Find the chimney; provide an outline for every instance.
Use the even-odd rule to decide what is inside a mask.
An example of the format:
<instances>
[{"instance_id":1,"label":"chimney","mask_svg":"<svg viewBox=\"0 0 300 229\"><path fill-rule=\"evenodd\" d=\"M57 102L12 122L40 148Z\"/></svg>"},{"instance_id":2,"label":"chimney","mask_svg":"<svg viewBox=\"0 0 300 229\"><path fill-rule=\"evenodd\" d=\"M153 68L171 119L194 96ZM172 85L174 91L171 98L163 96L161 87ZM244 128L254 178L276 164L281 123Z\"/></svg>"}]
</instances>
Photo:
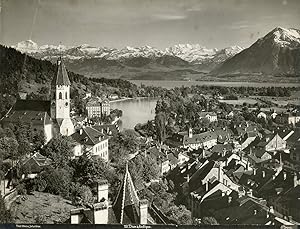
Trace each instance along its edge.
<instances>
[{"instance_id":1,"label":"chimney","mask_svg":"<svg viewBox=\"0 0 300 229\"><path fill-rule=\"evenodd\" d=\"M193 137L193 132L191 127L189 127L188 130L188 137L191 138Z\"/></svg>"},{"instance_id":2,"label":"chimney","mask_svg":"<svg viewBox=\"0 0 300 229\"><path fill-rule=\"evenodd\" d=\"M228 196L228 203L229 205L232 201L232 197L230 196Z\"/></svg>"},{"instance_id":3,"label":"chimney","mask_svg":"<svg viewBox=\"0 0 300 229\"><path fill-rule=\"evenodd\" d=\"M148 222L148 201L146 200L142 200L139 202L139 206L140 220L140 224L147 224Z\"/></svg>"},{"instance_id":4,"label":"chimney","mask_svg":"<svg viewBox=\"0 0 300 229\"><path fill-rule=\"evenodd\" d=\"M94 224L107 224L108 222L108 204L106 200L105 202L97 203L93 205L93 210Z\"/></svg>"},{"instance_id":5,"label":"chimney","mask_svg":"<svg viewBox=\"0 0 300 229\"><path fill-rule=\"evenodd\" d=\"M108 201L108 181L106 180L101 180L98 182L97 193L97 202L100 203L98 202Z\"/></svg>"},{"instance_id":6,"label":"chimney","mask_svg":"<svg viewBox=\"0 0 300 229\"><path fill-rule=\"evenodd\" d=\"M265 171L262 171L262 177L265 178Z\"/></svg>"},{"instance_id":7,"label":"chimney","mask_svg":"<svg viewBox=\"0 0 300 229\"><path fill-rule=\"evenodd\" d=\"M298 186L299 185L299 181L298 178L297 173L294 173L294 178L293 179L294 183L294 187Z\"/></svg>"},{"instance_id":8,"label":"chimney","mask_svg":"<svg viewBox=\"0 0 300 229\"><path fill-rule=\"evenodd\" d=\"M223 173L221 165L222 164L218 165L218 180L221 184L223 180L223 175L222 171Z\"/></svg>"},{"instance_id":9,"label":"chimney","mask_svg":"<svg viewBox=\"0 0 300 229\"><path fill-rule=\"evenodd\" d=\"M83 133L83 128L80 128L79 130L79 134L82 135Z\"/></svg>"},{"instance_id":10,"label":"chimney","mask_svg":"<svg viewBox=\"0 0 300 229\"><path fill-rule=\"evenodd\" d=\"M84 213L83 215L84 209L82 208L76 208L78 209L73 209L70 211L71 217L71 224L80 224L82 219L83 219Z\"/></svg>"},{"instance_id":11,"label":"chimney","mask_svg":"<svg viewBox=\"0 0 300 229\"><path fill-rule=\"evenodd\" d=\"M272 205L271 207L270 205L269 212L273 214L274 213L274 209Z\"/></svg>"},{"instance_id":12,"label":"chimney","mask_svg":"<svg viewBox=\"0 0 300 229\"><path fill-rule=\"evenodd\" d=\"M255 177L256 174L256 170L258 169L254 168L253 170L253 174Z\"/></svg>"},{"instance_id":13,"label":"chimney","mask_svg":"<svg viewBox=\"0 0 300 229\"><path fill-rule=\"evenodd\" d=\"M286 172L283 172L283 179L286 180L287 176Z\"/></svg>"}]
</instances>

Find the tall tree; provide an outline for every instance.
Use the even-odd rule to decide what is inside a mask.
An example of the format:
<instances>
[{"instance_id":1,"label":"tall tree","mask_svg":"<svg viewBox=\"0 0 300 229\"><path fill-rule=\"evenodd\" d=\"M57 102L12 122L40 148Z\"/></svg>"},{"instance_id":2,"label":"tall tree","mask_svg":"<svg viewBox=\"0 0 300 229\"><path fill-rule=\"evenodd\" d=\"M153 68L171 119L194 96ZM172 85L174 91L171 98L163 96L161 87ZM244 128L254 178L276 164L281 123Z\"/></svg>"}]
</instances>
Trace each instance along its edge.
<instances>
[{"instance_id":1,"label":"tall tree","mask_svg":"<svg viewBox=\"0 0 300 229\"><path fill-rule=\"evenodd\" d=\"M48 157L52 159L54 163L54 167L59 168L65 168L68 164L69 160L73 157L73 145L70 137L62 136L58 135L50 140L48 144L43 148L41 152L43 155Z\"/></svg>"},{"instance_id":2,"label":"tall tree","mask_svg":"<svg viewBox=\"0 0 300 229\"><path fill-rule=\"evenodd\" d=\"M158 141L161 143L165 140L166 136L166 117L165 113L161 112L159 112L155 117L156 132L157 132Z\"/></svg>"}]
</instances>

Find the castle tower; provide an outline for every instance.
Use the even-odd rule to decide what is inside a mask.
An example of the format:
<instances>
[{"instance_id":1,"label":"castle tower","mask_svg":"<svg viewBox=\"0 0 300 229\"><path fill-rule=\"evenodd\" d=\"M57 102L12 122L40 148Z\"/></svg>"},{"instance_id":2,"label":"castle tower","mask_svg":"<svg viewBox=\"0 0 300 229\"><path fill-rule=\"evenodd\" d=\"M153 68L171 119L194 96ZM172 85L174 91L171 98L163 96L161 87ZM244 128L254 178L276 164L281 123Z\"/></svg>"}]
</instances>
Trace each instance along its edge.
<instances>
[{"instance_id":1,"label":"castle tower","mask_svg":"<svg viewBox=\"0 0 300 229\"><path fill-rule=\"evenodd\" d=\"M60 134L68 136L74 133L74 126L70 118L70 88L71 84L69 80L67 72L61 58L59 58L57 62L57 74L53 79L51 85L51 117L54 122L55 120L58 126Z\"/></svg>"}]
</instances>

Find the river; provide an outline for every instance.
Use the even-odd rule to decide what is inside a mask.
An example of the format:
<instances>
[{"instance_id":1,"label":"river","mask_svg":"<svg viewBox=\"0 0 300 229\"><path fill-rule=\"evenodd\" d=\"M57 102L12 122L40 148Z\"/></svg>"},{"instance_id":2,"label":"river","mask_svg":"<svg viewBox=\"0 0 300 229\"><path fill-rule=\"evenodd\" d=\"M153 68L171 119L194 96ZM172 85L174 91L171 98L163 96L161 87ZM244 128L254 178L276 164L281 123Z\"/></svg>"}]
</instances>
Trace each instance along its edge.
<instances>
[{"instance_id":1,"label":"river","mask_svg":"<svg viewBox=\"0 0 300 229\"><path fill-rule=\"evenodd\" d=\"M130 80L130 82L134 83L139 86L143 84L147 86L152 86L163 87L169 89L177 87L186 86L191 87L189 86L198 85L212 85L217 86L236 87L242 86L247 87L295 87L299 87L299 83L285 83L265 82L233 82L223 81L225 82L217 81L178 81L158 80Z\"/></svg>"},{"instance_id":2,"label":"river","mask_svg":"<svg viewBox=\"0 0 300 229\"><path fill-rule=\"evenodd\" d=\"M137 123L145 123L149 120L150 120L154 119L155 115L155 108L157 99L153 98L135 98L137 99L132 99L120 101L112 102L110 103L111 107L111 109L118 109L122 110L123 113L121 118L122 122L122 128L125 129L133 129Z\"/></svg>"}]
</instances>

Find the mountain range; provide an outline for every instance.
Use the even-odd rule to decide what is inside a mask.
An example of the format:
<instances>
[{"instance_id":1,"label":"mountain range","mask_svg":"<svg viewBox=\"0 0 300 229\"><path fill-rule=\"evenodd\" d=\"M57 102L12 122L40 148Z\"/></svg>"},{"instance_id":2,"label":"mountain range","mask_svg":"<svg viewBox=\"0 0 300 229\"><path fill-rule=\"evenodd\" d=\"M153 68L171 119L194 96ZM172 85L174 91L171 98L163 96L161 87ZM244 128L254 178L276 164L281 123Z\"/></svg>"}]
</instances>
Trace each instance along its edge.
<instances>
[{"instance_id":1,"label":"mountain range","mask_svg":"<svg viewBox=\"0 0 300 229\"><path fill-rule=\"evenodd\" d=\"M300 33L298 29L286 29L277 27L265 36L259 39L247 49L237 46L233 46L218 50L206 48L198 44L180 44L161 50L150 46L134 47L125 47L121 49L102 47L97 47L86 44L70 47L63 45L45 45L39 46L34 42L30 40L20 42L12 47L19 51L39 59L48 60L54 63L60 55L63 57L67 66L71 71L84 75L92 77L124 78L137 79L171 79L196 78L202 75L220 76L246 74L282 76L295 76L300 75Z\"/></svg>"},{"instance_id":2,"label":"mountain range","mask_svg":"<svg viewBox=\"0 0 300 229\"><path fill-rule=\"evenodd\" d=\"M219 50L206 48L199 45L183 44L176 45L162 50L150 46L134 47L125 47L121 49L102 47L96 47L86 44L70 47L62 45L44 45L40 46L30 40L20 42L12 47L21 52L25 53L38 59L48 60L54 63L60 55L63 57L68 68L72 71L89 76L97 77L98 75L111 77L112 75L134 77L134 76L147 73L168 72L180 71L180 74L187 72L199 73L204 72L208 72L229 58L244 49L238 46L234 46Z\"/></svg>"}]
</instances>

